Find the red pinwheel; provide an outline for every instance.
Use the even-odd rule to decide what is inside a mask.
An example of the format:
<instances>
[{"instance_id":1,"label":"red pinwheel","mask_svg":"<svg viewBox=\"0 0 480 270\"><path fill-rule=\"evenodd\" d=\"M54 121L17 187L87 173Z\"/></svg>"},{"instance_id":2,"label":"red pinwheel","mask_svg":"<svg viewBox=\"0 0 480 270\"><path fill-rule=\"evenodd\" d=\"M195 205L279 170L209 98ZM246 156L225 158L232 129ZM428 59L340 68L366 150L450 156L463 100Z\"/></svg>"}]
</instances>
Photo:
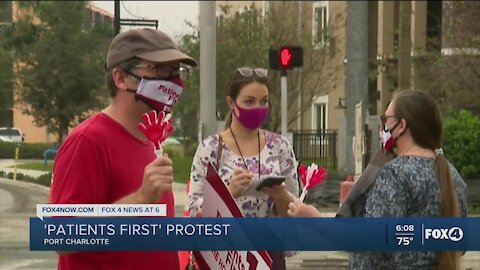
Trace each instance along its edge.
<instances>
[{"instance_id":1,"label":"red pinwheel","mask_svg":"<svg viewBox=\"0 0 480 270\"><path fill-rule=\"evenodd\" d=\"M307 167L302 163L299 167L298 171L299 171L300 178L304 187L307 185L307 181L306 183L307 177Z\"/></svg>"},{"instance_id":2,"label":"red pinwheel","mask_svg":"<svg viewBox=\"0 0 480 270\"><path fill-rule=\"evenodd\" d=\"M307 168L303 163L299 167L299 173L304 187L302 191L302 193L300 197L300 200L304 200L308 191L312 189L316 186L323 182L326 178L327 176L327 172L325 168L323 167L319 167L317 164L313 163Z\"/></svg>"},{"instance_id":3,"label":"red pinwheel","mask_svg":"<svg viewBox=\"0 0 480 270\"><path fill-rule=\"evenodd\" d=\"M154 143L156 150L161 150L161 145L165 140L173 131L173 119L170 118L170 115L166 115L166 113L162 111L157 115L156 111L153 110L149 112L142 115L143 123L138 124L138 128L144 133L148 140Z\"/></svg>"}]
</instances>

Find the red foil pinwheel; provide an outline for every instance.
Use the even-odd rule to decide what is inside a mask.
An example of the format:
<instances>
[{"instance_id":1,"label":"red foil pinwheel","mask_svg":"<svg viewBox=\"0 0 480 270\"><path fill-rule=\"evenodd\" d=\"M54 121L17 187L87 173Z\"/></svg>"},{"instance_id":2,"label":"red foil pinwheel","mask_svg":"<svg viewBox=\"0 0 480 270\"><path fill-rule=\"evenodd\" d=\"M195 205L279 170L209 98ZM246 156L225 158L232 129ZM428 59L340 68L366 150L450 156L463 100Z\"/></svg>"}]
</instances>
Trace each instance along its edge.
<instances>
[{"instance_id":1,"label":"red foil pinwheel","mask_svg":"<svg viewBox=\"0 0 480 270\"><path fill-rule=\"evenodd\" d=\"M304 200L309 190L310 190L325 180L327 176L327 172L325 168L323 167L319 167L317 164L313 163L307 168L303 162L299 167L298 171L299 175L304 187L301 194L300 199L302 201Z\"/></svg>"},{"instance_id":2,"label":"red foil pinwheel","mask_svg":"<svg viewBox=\"0 0 480 270\"><path fill-rule=\"evenodd\" d=\"M173 131L173 119L163 111L158 114L153 110L149 112L142 115L143 123L138 124L138 128L143 132L148 140L154 143L155 149L157 156L162 156L163 152L161 145L166 139Z\"/></svg>"}]
</instances>

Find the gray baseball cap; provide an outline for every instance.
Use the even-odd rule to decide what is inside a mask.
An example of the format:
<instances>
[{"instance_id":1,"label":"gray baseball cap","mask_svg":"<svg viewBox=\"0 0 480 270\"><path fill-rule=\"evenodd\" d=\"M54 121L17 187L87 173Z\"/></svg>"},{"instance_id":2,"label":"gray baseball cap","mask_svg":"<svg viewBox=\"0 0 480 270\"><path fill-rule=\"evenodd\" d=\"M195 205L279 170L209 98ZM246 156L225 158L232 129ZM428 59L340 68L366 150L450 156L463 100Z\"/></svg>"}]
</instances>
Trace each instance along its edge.
<instances>
[{"instance_id":1,"label":"gray baseball cap","mask_svg":"<svg viewBox=\"0 0 480 270\"><path fill-rule=\"evenodd\" d=\"M148 28L143 28L141 29L134 29L119 33L112 41L109 48L105 65L105 69L109 70L121 63L134 57L154 62L167 62L177 60L184 64L191 66L197 66L197 62L191 57L179 50L177 45L171 38L161 31Z\"/></svg>"}]
</instances>

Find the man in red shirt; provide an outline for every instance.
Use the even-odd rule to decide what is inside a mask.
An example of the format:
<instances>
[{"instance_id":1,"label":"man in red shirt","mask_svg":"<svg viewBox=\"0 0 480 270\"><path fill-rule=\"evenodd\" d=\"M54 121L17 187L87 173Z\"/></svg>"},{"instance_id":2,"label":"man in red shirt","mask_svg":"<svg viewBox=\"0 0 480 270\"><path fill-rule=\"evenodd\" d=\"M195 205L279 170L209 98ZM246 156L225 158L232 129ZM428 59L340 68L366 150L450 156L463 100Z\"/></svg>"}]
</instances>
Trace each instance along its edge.
<instances>
[{"instance_id":1,"label":"man in red shirt","mask_svg":"<svg viewBox=\"0 0 480 270\"><path fill-rule=\"evenodd\" d=\"M179 51L172 39L160 31L151 29L136 29L120 33L112 40L105 65L107 84L112 103L104 110L95 114L77 126L68 136L60 148L56 158L53 173L50 197L50 202L56 204L142 204L161 203L167 205L167 217L174 217L174 199L172 191L173 171L172 162L166 155L157 158L154 152L154 146L136 126L142 121L142 114L153 109L169 111L176 101L177 95L172 99L152 100L139 95L147 81L168 85L177 85L180 94L182 82L179 78L180 63L196 66L195 60ZM179 269L177 252L136 251L114 252L59 252L58 270L116 269L136 269L140 270L155 269Z\"/></svg>"}]
</instances>

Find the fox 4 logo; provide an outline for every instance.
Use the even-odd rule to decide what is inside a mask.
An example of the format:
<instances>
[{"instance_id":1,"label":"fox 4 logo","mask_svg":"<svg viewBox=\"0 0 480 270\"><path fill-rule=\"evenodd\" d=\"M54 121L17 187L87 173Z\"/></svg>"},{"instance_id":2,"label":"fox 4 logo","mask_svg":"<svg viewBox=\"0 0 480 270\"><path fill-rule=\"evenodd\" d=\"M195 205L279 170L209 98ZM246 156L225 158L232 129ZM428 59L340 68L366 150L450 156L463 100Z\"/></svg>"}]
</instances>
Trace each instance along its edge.
<instances>
[{"instance_id":1,"label":"fox 4 logo","mask_svg":"<svg viewBox=\"0 0 480 270\"><path fill-rule=\"evenodd\" d=\"M457 242L463 239L464 233L462 229L458 227L453 227L451 228L433 228L435 229L427 228L425 230L425 240L433 239L438 240L450 240L454 242Z\"/></svg>"}]
</instances>

